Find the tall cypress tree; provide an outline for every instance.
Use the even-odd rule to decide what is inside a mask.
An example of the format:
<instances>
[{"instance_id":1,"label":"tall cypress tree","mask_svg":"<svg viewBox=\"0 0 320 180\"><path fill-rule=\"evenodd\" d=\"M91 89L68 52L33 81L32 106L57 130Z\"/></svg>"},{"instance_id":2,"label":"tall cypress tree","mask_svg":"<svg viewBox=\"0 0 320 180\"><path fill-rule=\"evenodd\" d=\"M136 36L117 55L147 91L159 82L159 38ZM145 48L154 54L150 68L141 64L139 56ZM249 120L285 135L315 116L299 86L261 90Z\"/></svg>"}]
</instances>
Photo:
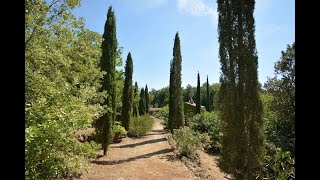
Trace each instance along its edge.
<instances>
[{"instance_id":1,"label":"tall cypress tree","mask_svg":"<svg viewBox=\"0 0 320 180\"><path fill-rule=\"evenodd\" d=\"M102 116L98 119L97 124L96 131L101 140L103 152L104 157L107 153L107 149L109 145L112 141L114 134L112 128L115 120L116 106L116 101L115 103L116 95L116 78L115 80L116 72L115 66L116 64L117 52L118 44L116 36L116 19L114 14L111 5L108 10L107 18L104 29L103 39L102 46L102 53L100 65L101 65L101 70L107 72L103 77L101 91L106 91L108 95L106 99L101 105L111 108L112 112L108 111Z\"/></svg>"},{"instance_id":2,"label":"tall cypress tree","mask_svg":"<svg viewBox=\"0 0 320 180\"><path fill-rule=\"evenodd\" d=\"M139 109L138 111L139 103L139 98L140 100L139 95L139 91L137 82L135 82L134 89L133 105L133 116L136 117L138 116Z\"/></svg>"},{"instance_id":3,"label":"tall cypress tree","mask_svg":"<svg viewBox=\"0 0 320 180\"><path fill-rule=\"evenodd\" d=\"M180 40L178 32L175 35L173 51L173 59L170 65L170 72L169 99L169 127L173 133L173 128L178 128L182 126L183 126L184 113L183 110L184 105L183 102L183 95L182 91L181 82L182 59L180 47Z\"/></svg>"},{"instance_id":4,"label":"tall cypress tree","mask_svg":"<svg viewBox=\"0 0 320 180\"><path fill-rule=\"evenodd\" d=\"M174 74L175 80L175 90L176 106L177 106L176 111L176 122L174 127L178 129L179 128L183 126L184 118L184 112L183 107L184 109L183 94L182 88L181 86L182 82L181 78L182 64L182 58L181 51L180 40L178 32L176 32L175 36L173 52L173 61L175 64L175 76Z\"/></svg>"},{"instance_id":5,"label":"tall cypress tree","mask_svg":"<svg viewBox=\"0 0 320 180\"><path fill-rule=\"evenodd\" d=\"M222 140L221 159L221 168L226 172L234 175L235 179L253 179L252 174L254 169L260 167L264 137L262 114L262 106L258 92L259 88L258 83L258 73L257 75L258 61L255 39L255 26L253 14L255 5L255 0L240 1L234 0L217 0L219 20L218 26L219 38L219 53L222 73L220 78L221 86L220 90L221 110L221 119L223 122L222 131L224 135Z\"/></svg>"},{"instance_id":6,"label":"tall cypress tree","mask_svg":"<svg viewBox=\"0 0 320 180\"><path fill-rule=\"evenodd\" d=\"M145 111L146 106L145 103L146 105L145 97L145 93L144 88L141 88L140 94L139 109L139 114L141 115L145 115L146 109Z\"/></svg>"},{"instance_id":7,"label":"tall cypress tree","mask_svg":"<svg viewBox=\"0 0 320 180\"><path fill-rule=\"evenodd\" d=\"M131 115L132 103L132 80L133 68L133 64L131 54L129 51L127 58L125 68L125 80L123 89L122 102L122 123L126 130L129 130L130 119Z\"/></svg>"},{"instance_id":8,"label":"tall cypress tree","mask_svg":"<svg viewBox=\"0 0 320 180\"><path fill-rule=\"evenodd\" d=\"M207 111L209 111L210 113L211 109L211 105L210 96L209 88L208 75L207 76L207 80L206 84L207 92L207 96L206 107Z\"/></svg>"},{"instance_id":9,"label":"tall cypress tree","mask_svg":"<svg viewBox=\"0 0 320 180\"><path fill-rule=\"evenodd\" d=\"M145 90L145 94L146 108L146 112L148 115L149 111L149 94L147 85L146 84Z\"/></svg>"},{"instance_id":10,"label":"tall cypress tree","mask_svg":"<svg viewBox=\"0 0 320 180\"><path fill-rule=\"evenodd\" d=\"M176 113L175 115L176 109L175 96L174 91L175 87L174 78L174 65L173 60L171 60L170 65L170 76L169 93L169 112L168 123L168 127L171 131L172 135L173 133L173 124L175 119Z\"/></svg>"},{"instance_id":11,"label":"tall cypress tree","mask_svg":"<svg viewBox=\"0 0 320 180\"><path fill-rule=\"evenodd\" d=\"M201 105L200 98L201 98L200 93L200 76L198 71L197 81L197 85L196 98L196 114L200 114L201 109Z\"/></svg>"}]
</instances>

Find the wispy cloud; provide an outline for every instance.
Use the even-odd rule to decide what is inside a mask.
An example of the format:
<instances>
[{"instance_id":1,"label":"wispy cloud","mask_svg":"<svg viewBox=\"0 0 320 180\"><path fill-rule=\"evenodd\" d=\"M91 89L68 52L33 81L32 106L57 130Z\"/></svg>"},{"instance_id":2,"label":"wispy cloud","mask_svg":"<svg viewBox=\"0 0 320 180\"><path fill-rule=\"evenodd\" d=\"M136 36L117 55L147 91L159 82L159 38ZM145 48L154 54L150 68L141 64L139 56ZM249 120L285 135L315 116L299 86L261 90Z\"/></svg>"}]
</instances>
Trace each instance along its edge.
<instances>
[{"instance_id":1,"label":"wispy cloud","mask_svg":"<svg viewBox=\"0 0 320 180\"><path fill-rule=\"evenodd\" d=\"M177 0L177 7L180 13L184 14L188 14L194 16L211 16L212 19L216 24L218 19L217 12L217 11L215 7L210 6L207 4L202 0Z\"/></svg>"}]
</instances>

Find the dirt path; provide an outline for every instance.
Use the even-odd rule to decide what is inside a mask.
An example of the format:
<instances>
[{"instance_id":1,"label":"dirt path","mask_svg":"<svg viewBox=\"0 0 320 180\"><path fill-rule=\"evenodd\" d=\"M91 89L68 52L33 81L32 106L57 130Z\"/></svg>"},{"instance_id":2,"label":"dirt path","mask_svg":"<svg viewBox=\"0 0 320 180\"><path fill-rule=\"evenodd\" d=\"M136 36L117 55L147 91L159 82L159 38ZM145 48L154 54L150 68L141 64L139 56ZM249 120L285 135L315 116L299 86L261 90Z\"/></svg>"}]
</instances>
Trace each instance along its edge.
<instances>
[{"instance_id":1,"label":"dirt path","mask_svg":"<svg viewBox=\"0 0 320 180\"><path fill-rule=\"evenodd\" d=\"M166 138L169 134L163 131L163 125L161 124L159 119L154 118L155 122L153 128L146 136L139 138L124 138L122 142L117 144L111 144L108 155L107 157L103 157L91 161L92 165L92 169L87 173L83 174L80 179L87 180L96 180L101 179L120 180L131 179L158 180L168 179L172 180L195 179L199 179L187 168L185 164L178 160L173 160L173 152Z\"/></svg>"}]
</instances>

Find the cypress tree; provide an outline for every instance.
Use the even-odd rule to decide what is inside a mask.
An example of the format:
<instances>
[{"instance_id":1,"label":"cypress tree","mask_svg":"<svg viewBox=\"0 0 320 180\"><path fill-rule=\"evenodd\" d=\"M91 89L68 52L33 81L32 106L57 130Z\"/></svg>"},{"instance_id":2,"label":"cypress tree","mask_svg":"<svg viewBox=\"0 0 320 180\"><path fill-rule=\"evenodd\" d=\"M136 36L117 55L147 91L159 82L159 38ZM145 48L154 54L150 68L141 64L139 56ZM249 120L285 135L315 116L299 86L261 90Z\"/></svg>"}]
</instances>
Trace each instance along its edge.
<instances>
[{"instance_id":1,"label":"cypress tree","mask_svg":"<svg viewBox=\"0 0 320 180\"><path fill-rule=\"evenodd\" d=\"M112 111L108 111L102 116L98 120L96 126L96 131L101 140L103 152L103 156L107 155L107 149L109 145L112 141L114 134L112 128L115 120L116 110L116 101L115 103L116 95L116 78L115 80L116 72L115 66L116 64L117 52L118 44L116 36L116 21L114 13L111 6L110 6L108 10L107 19L105 24L103 37L102 48L102 53L100 65L101 65L101 70L107 72L103 77L101 91L106 91L108 95L104 102L103 101L102 105L112 109Z\"/></svg>"},{"instance_id":2,"label":"cypress tree","mask_svg":"<svg viewBox=\"0 0 320 180\"><path fill-rule=\"evenodd\" d=\"M218 26L219 38L219 53L222 73L220 80L221 86L220 91L221 109L222 131L224 135L222 140L221 159L221 168L226 172L234 175L235 179L252 179L254 169L260 166L263 147L264 136L262 114L262 106L258 92L259 91L257 70L258 66L258 59L256 50L255 35L255 27L253 14L255 5L255 0L240 1L234 0L217 0L219 20Z\"/></svg>"},{"instance_id":3,"label":"cypress tree","mask_svg":"<svg viewBox=\"0 0 320 180\"><path fill-rule=\"evenodd\" d=\"M131 115L132 103L132 80L133 68L133 64L131 54L129 51L127 58L125 68L125 80L123 89L122 102L123 107L122 108L122 119L123 125L126 130L129 130L130 119Z\"/></svg>"},{"instance_id":4,"label":"cypress tree","mask_svg":"<svg viewBox=\"0 0 320 180\"><path fill-rule=\"evenodd\" d=\"M145 94L146 108L146 112L148 115L149 111L149 94L147 85L146 84L145 90Z\"/></svg>"},{"instance_id":5,"label":"cypress tree","mask_svg":"<svg viewBox=\"0 0 320 180\"><path fill-rule=\"evenodd\" d=\"M174 89L175 89L174 76L174 65L173 60L171 60L170 65L170 76L169 93L169 112L168 123L168 127L171 131L172 135L173 133L173 123L175 119L176 113L175 115L176 110Z\"/></svg>"},{"instance_id":6,"label":"cypress tree","mask_svg":"<svg viewBox=\"0 0 320 180\"><path fill-rule=\"evenodd\" d=\"M201 106L200 97L201 99L200 94L200 76L198 71L197 81L197 85L196 98L196 114L200 114L201 108Z\"/></svg>"},{"instance_id":7,"label":"cypress tree","mask_svg":"<svg viewBox=\"0 0 320 180\"><path fill-rule=\"evenodd\" d=\"M138 115L139 109L138 111L139 103L139 93L138 86L137 82L135 82L134 89L133 105L133 116L135 117L139 116Z\"/></svg>"},{"instance_id":8,"label":"cypress tree","mask_svg":"<svg viewBox=\"0 0 320 180\"><path fill-rule=\"evenodd\" d=\"M139 107L139 114L141 115L145 115L146 109L145 111L146 106L145 103L146 105L145 101L146 103L145 98L145 93L144 88L141 88L140 96Z\"/></svg>"},{"instance_id":9,"label":"cypress tree","mask_svg":"<svg viewBox=\"0 0 320 180\"><path fill-rule=\"evenodd\" d=\"M211 112L209 111L211 111L211 107L209 106L211 106L210 102L211 104L210 99L209 85L208 78L208 74L207 76L207 80L206 84L207 88L207 98L206 107L207 111Z\"/></svg>"},{"instance_id":10,"label":"cypress tree","mask_svg":"<svg viewBox=\"0 0 320 180\"><path fill-rule=\"evenodd\" d=\"M178 32L176 32L175 36L173 52L173 61L175 64L175 70L174 74L175 80L175 93L174 91L176 102L175 100L177 108L176 109L176 123L173 124L175 125L174 127L178 129L179 128L183 126L184 118L184 114L183 107L184 109L183 97L183 93L181 85L182 81L181 79L182 63L181 49L180 44L180 40Z\"/></svg>"},{"instance_id":11,"label":"cypress tree","mask_svg":"<svg viewBox=\"0 0 320 180\"><path fill-rule=\"evenodd\" d=\"M170 64L170 75L169 96L169 120L168 124L171 131L172 132L173 132L173 128L178 128L182 126L183 126L184 113L183 110L184 105L183 102L183 96L181 84L181 76L182 64L181 66L182 60L180 46L180 40L178 32L175 35L173 51L173 59Z\"/></svg>"}]
</instances>

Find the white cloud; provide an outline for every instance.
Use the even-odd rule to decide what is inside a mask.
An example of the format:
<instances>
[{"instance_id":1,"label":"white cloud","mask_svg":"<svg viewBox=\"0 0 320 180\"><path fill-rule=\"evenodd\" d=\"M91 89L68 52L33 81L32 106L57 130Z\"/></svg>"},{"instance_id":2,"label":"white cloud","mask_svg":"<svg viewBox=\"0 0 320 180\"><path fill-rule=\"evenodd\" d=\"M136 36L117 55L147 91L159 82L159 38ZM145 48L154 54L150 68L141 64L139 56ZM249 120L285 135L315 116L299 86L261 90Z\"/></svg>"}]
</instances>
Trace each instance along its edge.
<instances>
[{"instance_id":1,"label":"white cloud","mask_svg":"<svg viewBox=\"0 0 320 180\"><path fill-rule=\"evenodd\" d=\"M201 0L177 0L177 7L180 13L187 14L194 16L211 16L212 20L217 23L218 19L217 11L216 8L210 6Z\"/></svg>"}]
</instances>

